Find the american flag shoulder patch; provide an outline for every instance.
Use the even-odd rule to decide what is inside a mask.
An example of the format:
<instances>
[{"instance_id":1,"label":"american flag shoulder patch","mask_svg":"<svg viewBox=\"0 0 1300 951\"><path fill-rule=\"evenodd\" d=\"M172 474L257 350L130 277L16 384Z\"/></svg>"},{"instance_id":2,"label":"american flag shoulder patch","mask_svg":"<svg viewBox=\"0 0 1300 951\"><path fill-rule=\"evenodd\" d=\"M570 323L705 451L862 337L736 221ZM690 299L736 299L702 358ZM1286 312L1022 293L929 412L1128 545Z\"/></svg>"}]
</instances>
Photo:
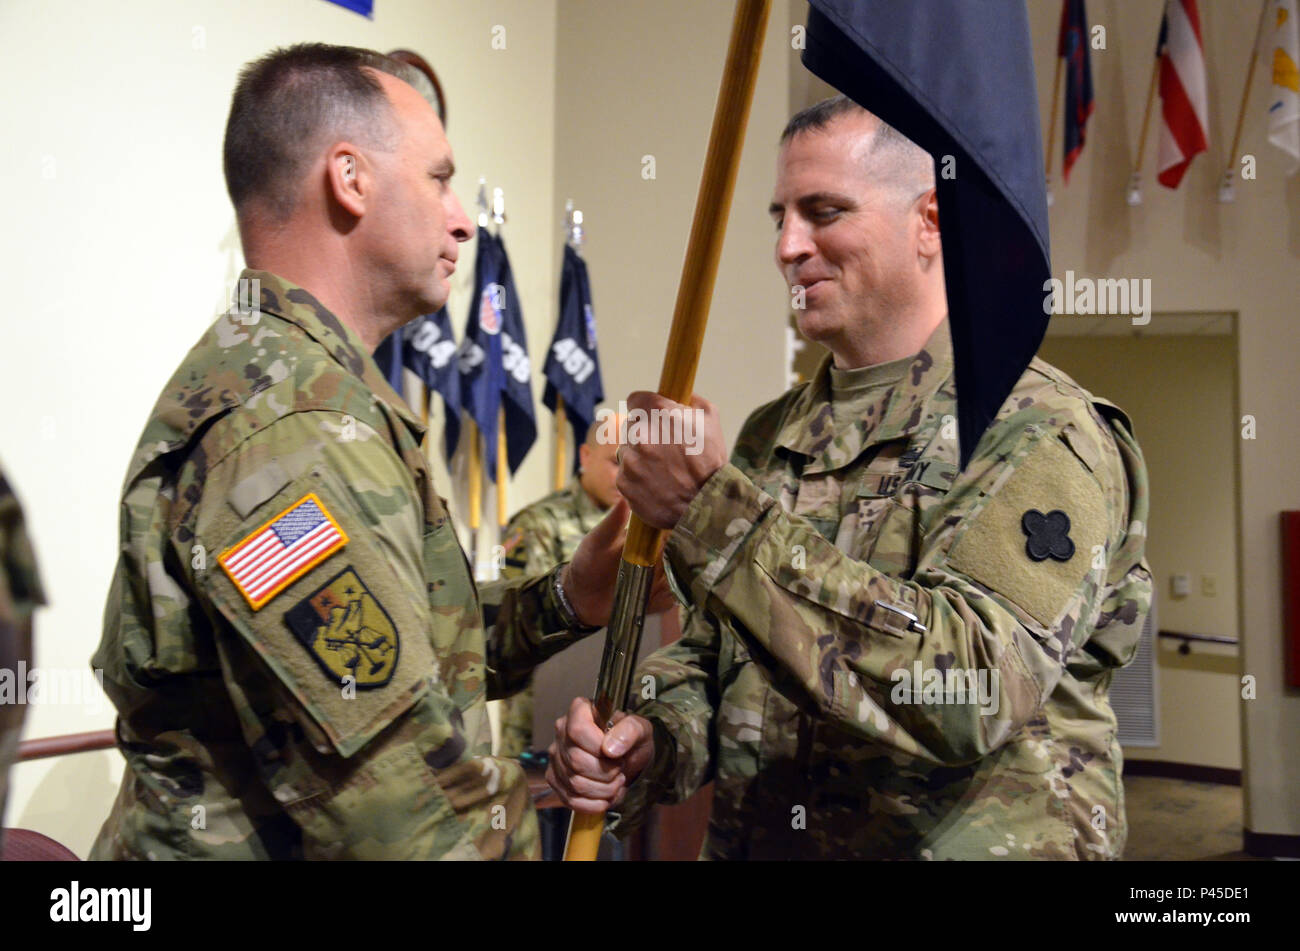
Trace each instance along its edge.
<instances>
[{"instance_id":1,"label":"american flag shoulder patch","mask_svg":"<svg viewBox=\"0 0 1300 951\"><path fill-rule=\"evenodd\" d=\"M345 546L348 540L343 530L314 493L309 493L221 554L218 562L253 610L257 611L296 580Z\"/></svg>"}]
</instances>

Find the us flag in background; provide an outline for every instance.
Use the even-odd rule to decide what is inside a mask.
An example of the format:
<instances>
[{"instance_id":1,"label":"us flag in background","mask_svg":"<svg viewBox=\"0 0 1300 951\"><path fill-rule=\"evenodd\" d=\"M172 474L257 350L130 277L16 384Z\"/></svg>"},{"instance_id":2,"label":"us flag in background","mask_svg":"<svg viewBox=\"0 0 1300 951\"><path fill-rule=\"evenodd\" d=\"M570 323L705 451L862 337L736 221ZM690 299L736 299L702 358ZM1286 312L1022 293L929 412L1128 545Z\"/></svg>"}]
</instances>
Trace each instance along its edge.
<instances>
[{"instance_id":1,"label":"us flag in background","mask_svg":"<svg viewBox=\"0 0 1300 951\"><path fill-rule=\"evenodd\" d=\"M1166 0L1157 48L1157 56L1160 61L1159 89L1161 100L1161 123L1157 156L1158 180L1168 188L1177 188L1194 156L1208 149L1208 108L1207 87L1201 30L1196 0Z\"/></svg>"}]
</instances>

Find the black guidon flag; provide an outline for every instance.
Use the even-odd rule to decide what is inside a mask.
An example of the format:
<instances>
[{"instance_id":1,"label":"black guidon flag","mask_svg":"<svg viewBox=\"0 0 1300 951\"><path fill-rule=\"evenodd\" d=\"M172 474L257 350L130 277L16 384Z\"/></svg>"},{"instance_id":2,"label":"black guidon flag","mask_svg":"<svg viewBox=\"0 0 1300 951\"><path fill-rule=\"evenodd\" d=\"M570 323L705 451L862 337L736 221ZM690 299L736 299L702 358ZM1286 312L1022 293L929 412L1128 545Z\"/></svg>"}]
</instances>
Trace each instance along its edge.
<instances>
[{"instance_id":1,"label":"black guidon flag","mask_svg":"<svg viewBox=\"0 0 1300 951\"><path fill-rule=\"evenodd\" d=\"M546 382L543 397L543 404L554 413L558 397L563 397L565 413L574 430L572 471L578 471L578 448L596 418L596 407L604 398L597 346L591 291L586 264L574 248L566 243L564 252L559 303L560 313L555 332L543 371Z\"/></svg>"},{"instance_id":2,"label":"black guidon flag","mask_svg":"<svg viewBox=\"0 0 1300 951\"><path fill-rule=\"evenodd\" d=\"M957 386L960 463L964 468L986 429L1040 345L1050 316L1044 311L1044 284L1050 279L1050 254L1038 102L1025 0L811 0L803 62L809 70L899 130L934 157L944 265Z\"/></svg>"}]
</instances>

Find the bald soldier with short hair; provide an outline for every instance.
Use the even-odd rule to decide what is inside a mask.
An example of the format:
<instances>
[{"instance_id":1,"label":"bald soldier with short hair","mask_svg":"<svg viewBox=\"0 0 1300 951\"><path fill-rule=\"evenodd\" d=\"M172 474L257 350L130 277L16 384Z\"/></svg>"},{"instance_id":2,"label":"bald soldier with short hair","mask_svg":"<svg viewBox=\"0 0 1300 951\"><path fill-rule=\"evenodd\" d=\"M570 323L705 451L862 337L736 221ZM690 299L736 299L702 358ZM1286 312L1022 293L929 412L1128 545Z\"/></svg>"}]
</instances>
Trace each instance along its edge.
<instances>
[{"instance_id":1,"label":"bald soldier with short hair","mask_svg":"<svg viewBox=\"0 0 1300 951\"><path fill-rule=\"evenodd\" d=\"M92 857L144 859L539 858L536 816L519 763L491 757L485 701L546 658L607 622L627 511L621 503L578 545L571 562L525 580L478 589L420 446L426 429L389 385L370 355L380 340L412 319L441 309L470 223L450 186L454 160L438 116L412 85L409 68L369 50L306 43L273 52L243 69L234 96L225 138L224 168L246 259L243 300L210 326L163 389L131 461L122 494L120 554L95 664L118 711L117 742L127 762L118 798L92 850Z\"/></svg>"},{"instance_id":2,"label":"bald soldier with short hair","mask_svg":"<svg viewBox=\"0 0 1300 951\"><path fill-rule=\"evenodd\" d=\"M1126 833L1116 719L1106 695L1113 671L1131 660L1150 604L1151 581L1144 554L1148 498L1144 464L1126 414L1038 358L1030 363L963 469L958 469L956 398L932 157L851 100L837 96L794 116L782 136L772 210L777 268L806 306L796 311L800 332L831 350L812 379L750 414L728 463L715 410L705 400L705 448L696 456L668 444L625 446L618 488L642 520L670 532L663 552L676 588L689 605L682 639L652 656L635 675L654 677L654 694L604 734L585 699L572 704L552 751L550 779L567 803L584 812L614 811L620 834L637 826L653 803L681 801L711 779L716 782L704 858L1107 859L1121 855ZM654 393L629 397L632 408L674 408Z\"/></svg>"}]
</instances>

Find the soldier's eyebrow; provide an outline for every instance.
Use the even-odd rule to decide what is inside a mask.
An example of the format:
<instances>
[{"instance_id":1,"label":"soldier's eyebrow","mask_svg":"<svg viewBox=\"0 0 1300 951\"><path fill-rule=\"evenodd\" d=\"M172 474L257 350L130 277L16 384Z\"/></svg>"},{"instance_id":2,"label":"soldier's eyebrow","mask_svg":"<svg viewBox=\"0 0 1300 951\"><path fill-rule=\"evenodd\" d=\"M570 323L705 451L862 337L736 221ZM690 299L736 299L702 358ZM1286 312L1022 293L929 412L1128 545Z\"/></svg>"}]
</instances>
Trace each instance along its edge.
<instances>
[{"instance_id":1,"label":"soldier's eyebrow","mask_svg":"<svg viewBox=\"0 0 1300 951\"><path fill-rule=\"evenodd\" d=\"M455 173L455 167L453 162L449 159L444 157L436 162L433 168L432 172L435 176L451 178Z\"/></svg>"},{"instance_id":2,"label":"soldier's eyebrow","mask_svg":"<svg viewBox=\"0 0 1300 951\"><path fill-rule=\"evenodd\" d=\"M846 196L841 194L823 191L803 195L796 199L795 204L801 208L806 209L812 208L825 204L849 206L854 203ZM775 216L784 212L785 208L783 204L774 201L769 206L768 212L770 216Z\"/></svg>"},{"instance_id":3,"label":"soldier's eyebrow","mask_svg":"<svg viewBox=\"0 0 1300 951\"><path fill-rule=\"evenodd\" d=\"M844 205L853 204L847 195L829 192L816 192L811 194L802 196L797 200L797 204L801 207L807 208L825 204Z\"/></svg>"}]
</instances>

